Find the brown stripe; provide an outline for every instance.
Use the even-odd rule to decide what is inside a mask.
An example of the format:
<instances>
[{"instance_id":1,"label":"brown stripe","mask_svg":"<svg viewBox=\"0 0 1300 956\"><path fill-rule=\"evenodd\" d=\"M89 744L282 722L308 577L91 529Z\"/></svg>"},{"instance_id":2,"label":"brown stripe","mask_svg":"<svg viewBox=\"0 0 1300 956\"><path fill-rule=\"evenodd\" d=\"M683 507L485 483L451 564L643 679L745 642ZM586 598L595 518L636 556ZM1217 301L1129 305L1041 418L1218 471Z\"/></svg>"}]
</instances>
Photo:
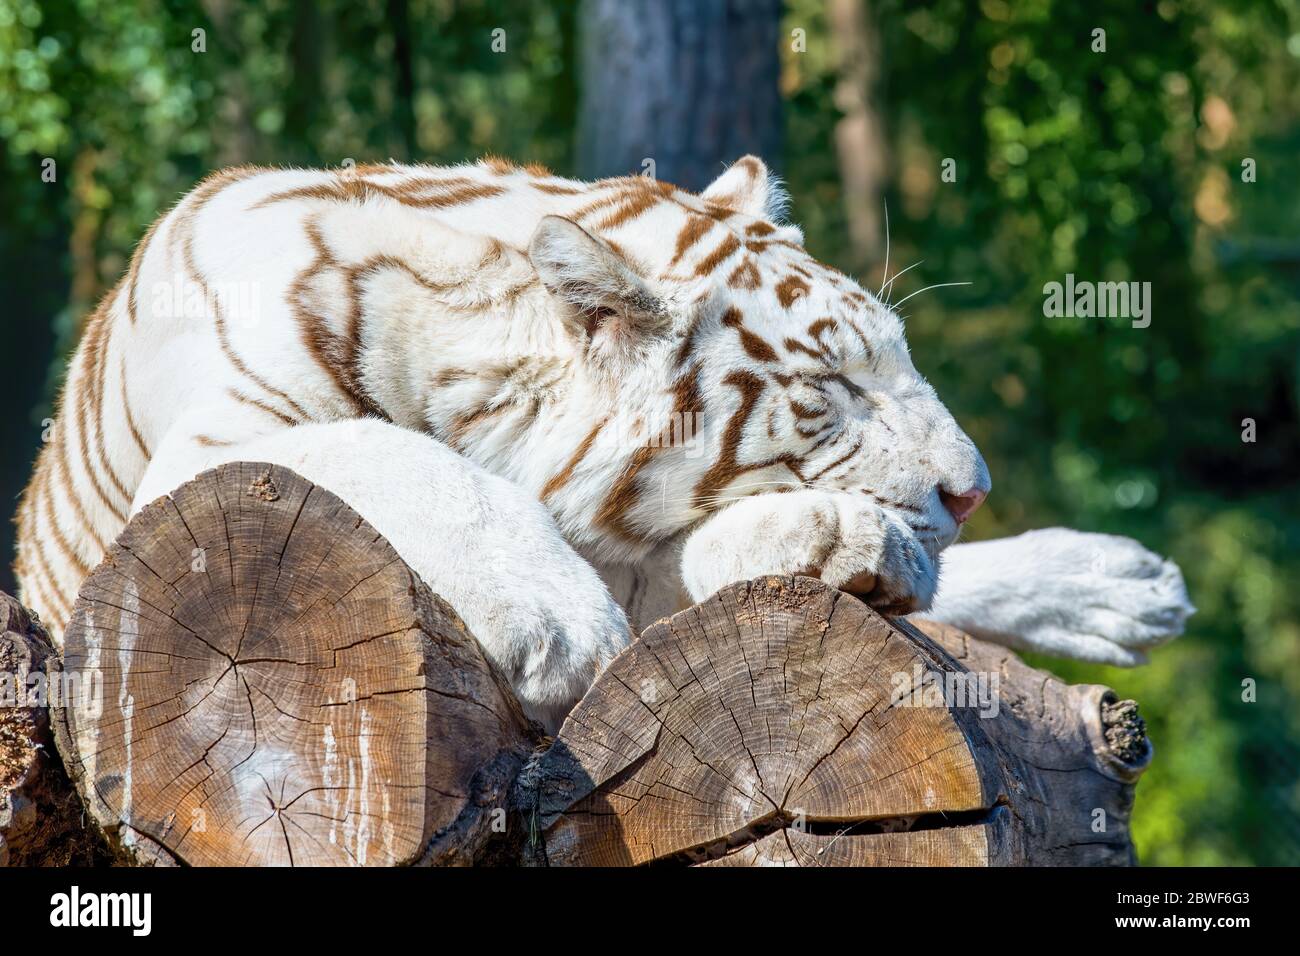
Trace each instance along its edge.
<instances>
[{"instance_id":1,"label":"brown stripe","mask_svg":"<svg viewBox=\"0 0 1300 956\"><path fill-rule=\"evenodd\" d=\"M609 209L623 203L639 193L639 189L634 193L635 187L629 187L625 182L619 181L620 185L612 192L600 195L569 215L569 219L575 222L581 222L587 217L603 210Z\"/></svg>"},{"instance_id":2,"label":"brown stripe","mask_svg":"<svg viewBox=\"0 0 1300 956\"><path fill-rule=\"evenodd\" d=\"M749 357L759 362L774 362L779 360L778 354L763 338L744 327L742 313L734 306L727 309L722 318L722 324L737 330L744 350Z\"/></svg>"},{"instance_id":3,"label":"brown stripe","mask_svg":"<svg viewBox=\"0 0 1300 956\"><path fill-rule=\"evenodd\" d=\"M91 353L85 352L83 359L83 364L77 368L84 385L74 388L70 380L67 388L73 388L76 393L75 405L79 447L82 467L93 489L113 516L124 524L126 520L126 514L121 505L112 500L100 482L90 459L90 445L87 424L86 407L89 400L84 380L89 370L85 366L92 361Z\"/></svg>"},{"instance_id":4,"label":"brown stripe","mask_svg":"<svg viewBox=\"0 0 1300 956\"><path fill-rule=\"evenodd\" d=\"M314 297L309 284L321 271L338 265L323 236L318 219L313 217L304 224L304 230L316 257L294 280L285 296L295 316L309 354L333 381L339 392L351 402L356 412L361 413L365 406L355 384L345 373L346 357L338 353L345 351L341 346L340 339L329 330L324 316L313 312ZM352 301L350 312L357 311L355 284L349 280L347 286Z\"/></svg>"},{"instance_id":5,"label":"brown stripe","mask_svg":"<svg viewBox=\"0 0 1300 956\"><path fill-rule=\"evenodd\" d=\"M333 181L292 188L264 196L250 206L249 210L258 210L280 202L300 200L314 200L336 202L356 201L361 202L376 198L398 199L398 195L390 188L354 175Z\"/></svg>"},{"instance_id":6,"label":"brown stripe","mask_svg":"<svg viewBox=\"0 0 1300 956\"><path fill-rule=\"evenodd\" d=\"M752 290L761 287L761 276L752 259L747 257L736 268L728 278L728 285L733 288Z\"/></svg>"},{"instance_id":7,"label":"brown stripe","mask_svg":"<svg viewBox=\"0 0 1300 956\"><path fill-rule=\"evenodd\" d=\"M152 456L140 432L133 415L128 396L127 388L125 355L123 355L120 364L120 374L121 396L125 419L129 433L145 460L149 461Z\"/></svg>"},{"instance_id":8,"label":"brown stripe","mask_svg":"<svg viewBox=\"0 0 1300 956\"><path fill-rule=\"evenodd\" d=\"M497 175L507 175L518 170L518 167L509 159L492 154L487 154L479 159L478 163Z\"/></svg>"},{"instance_id":9,"label":"brown stripe","mask_svg":"<svg viewBox=\"0 0 1300 956\"><path fill-rule=\"evenodd\" d=\"M354 174L338 175L333 180L287 189L264 197L252 205L250 209L260 209L279 202L298 200L312 200L334 202L361 202L378 198L386 198L412 208L445 208L499 195L505 191L501 185L479 182L469 177L461 176L442 178L419 177L408 179L396 185L383 184Z\"/></svg>"},{"instance_id":10,"label":"brown stripe","mask_svg":"<svg viewBox=\"0 0 1300 956\"><path fill-rule=\"evenodd\" d=\"M309 421L313 418L306 410L282 390L271 385L260 376L253 372L236 352L230 342L224 319L218 306L214 302L215 324L219 345L224 355L234 368L256 385L281 400L304 420ZM195 274L192 278L207 287L203 280Z\"/></svg>"},{"instance_id":11,"label":"brown stripe","mask_svg":"<svg viewBox=\"0 0 1300 956\"><path fill-rule=\"evenodd\" d=\"M492 154L488 154L478 160L478 163L497 175L507 175L522 171L534 177L545 178L553 177L554 173L542 164L534 162L529 163L521 167L509 159Z\"/></svg>"},{"instance_id":12,"label":"brown stripe","mask_svg":"<svg viewBox=\"0 0 1300 956\"><path fill-rule=\"evenodd\" d=\"M862 440L860 437L851 450L847 453L834 461L830 464L807 479L808 483L815 481L849 460L859 451L862 445Z\"/></svg>"},{"instance_id":13,"label":"brown stripe","mask_svg":"<svg viewBox=\"0 0 1300 956\"><path fill-rule=\"evenodd\" d=\"M35 533L35 523L34 519L29 522L28 533L25 537L37 564L36 570L38 581L42 575L48 584L49 594L57 599L62 608L60 615L65 621L70 614L73 603L63 591L53 573L53 566L41 543L39 535Z\"/></svg>"},{"instance_id":14,"label":"brown stripe","mask_svg":"<svg viewBox=\"0 0 1300 956\"><path fill-rule=\"evenodd\" d=\"M635 450L596 513L595 523L624 538L638 539L639 535L627 524L627 513L640 501L639 474L669 443L665 441L658 441ZM683 422L689 420L685 416L697 416L702 408L698 379L699 367L694 366L673 384L674 404L669 426L660 433L671 436L671 421Z\"/></svg>"},{"instance_id":15,"label":"brown stripe","mask_svg":"<svg viewBox=\"0 0 1300 956\"><path fill-rule=\"evenodd\" d=\"M691 213L688 213L687 223L678 235L673 256L669 264L670 268L678 264L688 250L700 241L713 227L714 221L706 217Z\"/></svg>"},{"instance_id":16,"label":"brown stripe","mask_svg":"<svg viewBox=\"0 0 1300 956\"><path fill-rule=\"evenodd\" d=\"M133 325L137 320L138 304L138 288L139 276L152 239L166 216L157 217L151 224L133 253L126 279L128 286L128 296L127 309L129 320Z\"/></svg>"},{"instance_id":17,"label":"brown stripe","mask_svg":"<svg viewBox=\"0 0 1300 956\"><path fill-rule=\"evenodd\" d=\"M683 367L694 354L696 338L703 321L703 316L697 313L693 316L677 350L674 361L676 367Z\"/></svg>"},{"instance_id":18,"label":"brown stripe","mask_svg":"<svg viewBox=\"0 0 1300 956\"><path fill-rule=\"evenodd\" d=\"M848 279L847 275L840 270L815 259L810 258L809 261L812 266L822 271L831 283L837 287L844 281Z\"/></svg>"},{"instance_id":19,"label":"brown stripe","mask_svg":"<svg viewBox=\"0 0 1300 956\"><path fill-rule=\"evenodd\" d=\"M42 490L42 496L41 500L45 506L46 518L56 544L67 562L71 564L78 575L83 580L89 574L90 568L68 541L58 523L56 510L53 495L47 474L42 474L36 479L41 482Z\"/></svg>"},{"instance_id":20,"label":"brown stripe","mask_svg":"<svg viewBox=\"0 0 1300 956\"><path fill-rule=\"evenodd\" d=\"M614 229L638 217L658 204L662 197L648 190L634 196L620 208L613 211L594 225L596 230Z\"/></svg>"},{"instance_id":21,"label":"brown stripe","mask_svg":"<svg viewBox=\"0 0 1300 956\"><path fill-rule=\"evenodd\" d=\"M874 361L874 349L866 336L856 321L851 317L846 316L845 320L860 341L864 350L863 359Z\"/></svg>"},{"instance_id":22,"label":"brown stripe","mask_svg":"<svg viewBox=\"0 0 1300 956\"><path fill-rule=\"evenodd\" d=\"M808 293L810 287L803 279L797 276L788 276L776 285L776 294L781 305L785 308L790 308L797 299Z\"/></svg>"},{"instance_id":23,"label":"brown stripe","mask_svg":"<svg viewBox=\"0 0 1300 956\"><path fill-rule=\"evenodd\" d=\"M486 403L469 412L458 415L453 419L448 433L449 437L448 443L457 448L461 447L463 441L473 427L508 410L520 407L514 403L506 401L495 405ZM533 410L535 414L539 406L535 403Z\"/></svg>"},{"instance_id":24,"label":"brown stripe","mask_svg":"<svg viewBox=\"0 0 1300 956\"><path fill-rule=\"evenodd\" d=\"M803 457L806 458L814 453L840 432L832 427L831 423L827 423L820 428L807 434L797 427L796 430L806 437L812 437L825 430L826 434L812 445L805 453Z\"/></svg>"},{"instance_id":25,"label":"brown stripe","mask_svg":"<svg viewBox=\"0 0 1300 956\"><path fill-rule=\"evenodd\" d=\"M718 247L698 264L695 270L696 276L704 276L708 275L740 247L740 243L733 234L729 233Z\"/></svg>"},{"instance_id":26,"label":"brown stripe","mask_svg":"<svg viewBox=\"0 0 1300 956\"><path fill-rule=\"evenodd\" d=\"M544 193L555 195L577 195L587 191L584 189L562 184L537 183L529 183L535 189Z\"/></svg>"},{"instance_id":27,"label":"brown stripe","mask_svg":"<svg viewBox=\"0 0 1300 956\"><path fill-rule=\"evenodd\" d=\"M101 552L107 550L107 544L101 537L90 521L72 478L72 475L63 428L57 422L54 427L58 436L53 444L56 452L55 459L61 488L65 496L73 506L77 518L84 532L95 544Z\"/></svg>"},{"instance_id":28,"label":"brown stripe","mask_svg":"<svg viewBox=\"0 0 1300 956\"><path fill-rule=\"evenodd\" d=\"M819 418L826 414L827 410L826 408L817 409L803 404L794 399L789 399L788 402L790 408L795 417L800 419L809 420Z\"/></svg>"},{"instance_id":29,"label":"brown stripe","mask_svg":"<svg viewBox=\"0 0 1300 956\"><path fill-rule=\"evenodd\" d=\"M232 387L227 387L227 394L237 401L255 408L275 418L284 424L291 426L302 424L300 421L284 414L272 406L258 399L246 395Z\"/></svg>"},{"instance_id":30,"label":"brown stripe","mask_svg":"<svg viewBox=\"0 0 1300 956\"><path fill-rule=\"evenodd\" d=\"M766 240L746 240L745 245L746 249L757 254L766 251L769 246L777 246L801 252L804 252L803 248L796 243L785 240L775 239L770 239Z\"/></svg>"},{"instance_id":31,"label":"brown stripe","mask_svg":"<svg viewBox=\"0 0 1300 956\"><path fill-rule=\"evenodd\" d=\"M395 197L405 205L421 208L447 208L497 196L504 192L503 187L490 184L475 184L467 186L454 188L428 196L401 196Z\"/></svg>"},{"instance_id":32,"label":"brown stripe","mask_svg":"<svg viewBox=\"0 0 1300 956\"><path fill-rule=\"evenodd\" d=\"M481 184L481 180L465 175L446 176L434 168L438 175L416 175L401 179L392 184L372 184L391 191L397 196L409 197L432 191L446 191Z\"/></svg>"},{"instance_id":33,"label":"brown stripe","mask_svg":"<svg viewBox=\"0 0 1300 956\"><path fill-rule=\"evenodd\" d=\"M311 420L311 416L285 392L272 386L248 367L231 345L220 301L210 295L207 282L198 270L194 252L194 235L197 218L206 204L225 188L246 178L254 173L241 167L210 178L192 192L179 220L184 226L181 242L183 260L191 281L195 282L203 292L205 301L211 302L218 341L222 352L235 369L255 384L283 401L303 420Z\"/></svg>"},{"instance_id":34,"label":"brown stripe","mask_svg":"<svg viewBox=\"0 0 1300 956\"><path fill-rule=\"evenodd\" d=\"M117 474L109 458L104 439L104 425L103 408L109 350L111 346L112 320L112 305L120 291L120 283L118 288L109 294L101 304L97 324L98 328L92 348L94 355L94 380L89 386L89 396L94 416L96 452L104 471L123 499L129 507L132 496L125 483Z\"/></svg>"},{"instance_id":35,"label":"brown stripe","mask_svg":"<svg viewBox=\"0 0 1300 956\"><path fill-rule=\"evenodd\" d=\"M440 389L448 385L474 378L476 374L468 369L453 367L449 367L438 371L431 377L431 384L434 389Z\"/></svg>"},{"instance_id":36,"label":"brown stripe","mask_svg":"<svg viewBox=\"0 0 1300 956\"><path fill-rule=\"evenodd\" d=\"M70 616L70 611L61 609L66 604L55 589L51 578L47 575L42 578L34 575L29 570L22 582L23 592L22 599L25 604L38 612L48 632L51 628L61 630L60 622L65 623Z\"/></svg>"},{"instance_id":37,"label":"brown stripe","mask_svg":"<svg viewBox=\"0 0 1300 956\"><path fill-rule=\"evenodd\" d=\"M562 470L547 481L540 493L540 500L544 503L571 479L577 466L589 452L598 434L604 426L606 419L601 418L579 445Z\"/></svg>"},{"instance_id":38,"label":"brown stripe","mask_svg":"<svg viewBox=\"0 0 1300 956\"><path fill-rule=\"evenodd\" d=\"M819 339L821 332L836 328L836 324L835 320L830 318L821 318L810 324L807 331L815 339Z\"/></svg>"},{"instance_id":39,"label":"brown stripe","mask_svg":"<svg viewBox=\"0 0 1300 956\"><path fill-rule=\"evenodd\" d=\"M828 357L825 353L813 350L792 338L786 338L783 343L785 348L792 353L802 353L807 355L822 362L826 361Z\"/></svg>"},{"instance_id":40,"label":"brown stripe","mask_svg":"<svg viewBox=\"0 0 1300 956\"><path fill-rule=\"evenodd\" d=\"M722 380L722 384L735 388L740 393L740 405L729 419L724 431L722 448L717 461L697 482L694 492L694 507L703 508L706 503L716 500L718 494L739 477L748 472L783 464L802 482L802 476L799 469L800 459L796 456L786 453L762 462L747 465L739 463L738 452L748 422L765 387L762 379L748 372L738 370L730 373Z\"/></svg>"}]
</instances>

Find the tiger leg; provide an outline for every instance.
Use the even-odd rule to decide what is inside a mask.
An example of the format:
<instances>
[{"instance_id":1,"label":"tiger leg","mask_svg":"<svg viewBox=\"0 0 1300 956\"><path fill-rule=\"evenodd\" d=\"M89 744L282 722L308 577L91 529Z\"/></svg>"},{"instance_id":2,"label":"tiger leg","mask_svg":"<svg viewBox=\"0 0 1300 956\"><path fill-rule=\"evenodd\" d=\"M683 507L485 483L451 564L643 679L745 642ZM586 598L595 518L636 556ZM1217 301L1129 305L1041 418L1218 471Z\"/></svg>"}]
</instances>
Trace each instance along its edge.
<instances>
[{"instance_id":1,"label":"tiger leg","mask_svg":"<svg viewBox=\"0 0 1300 956\"><path fill-rule=\"evenodd\" d=\"M135 502L136 509L206 469L230 461L266 461L286 467L339 496L380 532L430 587L456 609L489 656L511 682L527 713L553 732L603 667L631 640L626 618L593 568L566 543L545 508L511 482L491 474L429 436L370 418L282 428L219 446L197 444L183 425L159 447Z\"/></svg>"},{"instance_id":2,"label":"tiger leg","mask_svg":"<svg viewBox=\"0 0 1300 956\"><path fill-rule=\"evenodd\" d=\"M1130 538L1050 527L991 541L954 545L942 554L942 581L932 607L919 616L953 625L974 636L1011 647L1081 660L1125 666L1145 663L1147 651L1182 634L1186 618L1193 612L1180 569Z\"/></svg>"},{"instance_id":3,"label":"tiger leg","mask_svg":"<svg viewBox=\"0 0 1300 956\"><path fill-rule=\"evenodd\" d=\"M692 601L682 581L680 566L683 540L678 536L661 543L643 559L635 564L614 564L592 559L592 563L602 577L614 598L624 610L635 634L639 634L652 624L690 606Z\"/></svg>"}]
</instances>

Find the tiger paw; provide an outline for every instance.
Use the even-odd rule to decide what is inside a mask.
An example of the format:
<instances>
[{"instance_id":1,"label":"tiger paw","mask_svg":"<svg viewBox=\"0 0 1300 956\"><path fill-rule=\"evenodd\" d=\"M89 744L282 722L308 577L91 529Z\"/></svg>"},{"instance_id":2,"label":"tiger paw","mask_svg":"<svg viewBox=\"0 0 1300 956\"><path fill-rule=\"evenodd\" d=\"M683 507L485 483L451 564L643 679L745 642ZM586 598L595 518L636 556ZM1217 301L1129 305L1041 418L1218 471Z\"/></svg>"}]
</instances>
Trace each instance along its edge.
<instances>
[{"instance_id":1,"label":"tiger paw","mask_svg":"<svg viewBox=\"0 0 1300 956\"><path fill-rule=\"evenodd\" d=\"M861 495L806 489L786 493L757 495L737 501L709 518L686 539L682 555L682 581L693 600L700 601L732 582L770 574L802 574L817 577L831 585L857 596L882 613L893 615L908 613L929 606L937 581L934 559L904 521Z\"/></svg>"},{"instance_id":2,"label":"tiger paw","mask_svg":"<svg viewBox=\"0 0 1300 956\"><path fill-rule=\"evenodd\" d=\"M1180 636L1193 608L1179 567L1126 537L1049 527L1010 538L955 546L944 554L941 590L926 617L949 623L979 637L1011 647L1086 661L1130 667L1147 662L1147 651Z\"/></svg>"}]
</instances>

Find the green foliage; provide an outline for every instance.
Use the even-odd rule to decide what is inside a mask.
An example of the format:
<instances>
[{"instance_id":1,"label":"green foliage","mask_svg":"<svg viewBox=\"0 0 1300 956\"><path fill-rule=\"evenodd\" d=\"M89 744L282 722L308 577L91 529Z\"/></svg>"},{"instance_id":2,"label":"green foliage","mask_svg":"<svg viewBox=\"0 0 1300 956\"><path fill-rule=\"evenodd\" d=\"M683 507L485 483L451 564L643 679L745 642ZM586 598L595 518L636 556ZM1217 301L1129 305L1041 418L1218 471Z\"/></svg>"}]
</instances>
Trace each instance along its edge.
<instances>
[{"instance_id":1,"label":"green foliage","mask_svg":"<svg viewBox=\"0 0 1300 956\"><path fill-rule=\"evenodd\" d=\"M891 292L896 300L932 282L969 281L971 286L927 292L904 305L915 359L987 454L996 490L971 532L977 538L1055 524L1128 534L1180 561L1199 609L1187 635L1135 672L1036 660L1074 680L1102 681L1142 702L1158 757L1140 786L1135 822L1140 854L1149 863L1300 863L1300 566L1296 474L1300 459L1300 247L1295 236L1300 190L1295 159L1300 142L1300 14L1293 0L1074 4L1044 0L941 0L923 5L882 0L870 5L882 51L878 97L890 150L891 273L924 258ZM0 324L0 345L34 349L30 331L58 315L56 356L64 355L89 304L116 280L149 221L212 168L234 162L331 165L399 158L453 163L490 152L570 170L576 117L575 5L477 0L132 0L0 0L0 269L16 303ZM783 27L807 31L806 52L784 54L788 152L782 164L813 251L880 284L880 262L857 261L850 250L836 151L836 47L822 0L789 0ZM1127 320L1045 318L1043 285L1065 277L1152 283L1152 326L1134 330ZM22 486L34 435L25 433L4 448L6 495ZM1258 442L1241 441L1242 419L1257 420ZM57 161L57 183L41 182L43 159ZM956 160L957 182L941 181L942 159ZM1092 52L1092 30L1106 29L1106 53ZM1243 159L1255 160L1258 182L1242 182ZM35 421L49 412L46 402L29 395ZM1257 702L1242 702L1245 679L1256 683ZM506 52L492 50L495 29L505 30ZM206 52L195 52L195 30L205 30Z\"/></svg>"}]
</instances>

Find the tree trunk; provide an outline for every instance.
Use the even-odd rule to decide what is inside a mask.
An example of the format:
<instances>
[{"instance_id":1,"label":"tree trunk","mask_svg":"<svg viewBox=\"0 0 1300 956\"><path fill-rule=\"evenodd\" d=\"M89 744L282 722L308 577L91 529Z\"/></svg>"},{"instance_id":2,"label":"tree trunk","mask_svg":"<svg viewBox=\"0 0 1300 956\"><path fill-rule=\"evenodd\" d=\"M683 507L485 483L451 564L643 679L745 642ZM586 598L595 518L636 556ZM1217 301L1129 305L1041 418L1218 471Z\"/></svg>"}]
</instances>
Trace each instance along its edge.
<instances>
[{"instance_id":1,"label":"tree trunk","mask_svg":"<svg viewBox=\"0 0 1300 956\"><path fill-rule=\"evenodd\" d=\"M834 138L843 196L843 204L856 267L866 268L875 262L883 251L885 234L882 194L887 171L886 136L883 121L875 104L874 94L879 72L879 37L869 4L864 0L831 0L828 10L831 26L831 37L836 56L838 77L833 98L841 116L836 124Z\"/></svg>"},{"instance_id":2,"label":"tree trunk","mask_svg":"<svg viewBox=\"0 0 1300 956\"><path fill-rule=\"evenodd\" d=\"M210 52L203 54L219 56L221 65L219 110L221 115L220 135L216 155L217 166L233 166L251 162L260 154L260 137L255 123L254 104L242 71L242 53L240 47L239 12L232 0L201 0L201 7L208 20L207 24L197 23L207 29L206 43Z\"/></svg>"},{"instance_id":3,"label":"tree trunk","mask_svg":"<svg viewBox=\"0 0 1300 956\"><path fill-rule=\"evenodd\" d=\"M578 146L579 173L588 178L648 172L647 159L654 163L652 175L692 190L702 189L730 163L750 152L779 167L782 119L779 86L780 0L586 0L583 7L580 61L582 75Z\"/></svg>"},{"instance_id":4,"label":"tree trunk","mask_svg":"<svg viewBox=\"0 0 1300 956\"><path fill-rule=\"evenodd\" d=\"M1125 864L1133 861L1128 825L1135 782L1152 755L1135 708L1101 687L1067 685L949 627L885 620L859 601L806 577L775 577L733 584L705 602L654 624L601 674L552 742L541 736L452 609L430 592L380 536L340 499L282 467L238 462L204 473L137 514L81 589L58 667L40 628L13 600L0 598L4 673L48 671L61 694L50 716L68 777L53 757L44 709L25 699L0 710L0 836L12 862L119 861L138 865L321 864L764 865L958 865Z\"/></svg>"},{"instance_id":5,"label":"tree trunk","mask_svg":"<svg viewBox=\"0 0 1300 956\"><path fill-rule=\"evenodd\" d=\"M387 23L392 35L394 45L393 56L393 106L392 119L397 147L394 151L396 157L407 162L419 162L416 118L414 109L415 89L414 57L412 47L412 20L407 0L387 0Z\"/></svg>"}]
</instances>

